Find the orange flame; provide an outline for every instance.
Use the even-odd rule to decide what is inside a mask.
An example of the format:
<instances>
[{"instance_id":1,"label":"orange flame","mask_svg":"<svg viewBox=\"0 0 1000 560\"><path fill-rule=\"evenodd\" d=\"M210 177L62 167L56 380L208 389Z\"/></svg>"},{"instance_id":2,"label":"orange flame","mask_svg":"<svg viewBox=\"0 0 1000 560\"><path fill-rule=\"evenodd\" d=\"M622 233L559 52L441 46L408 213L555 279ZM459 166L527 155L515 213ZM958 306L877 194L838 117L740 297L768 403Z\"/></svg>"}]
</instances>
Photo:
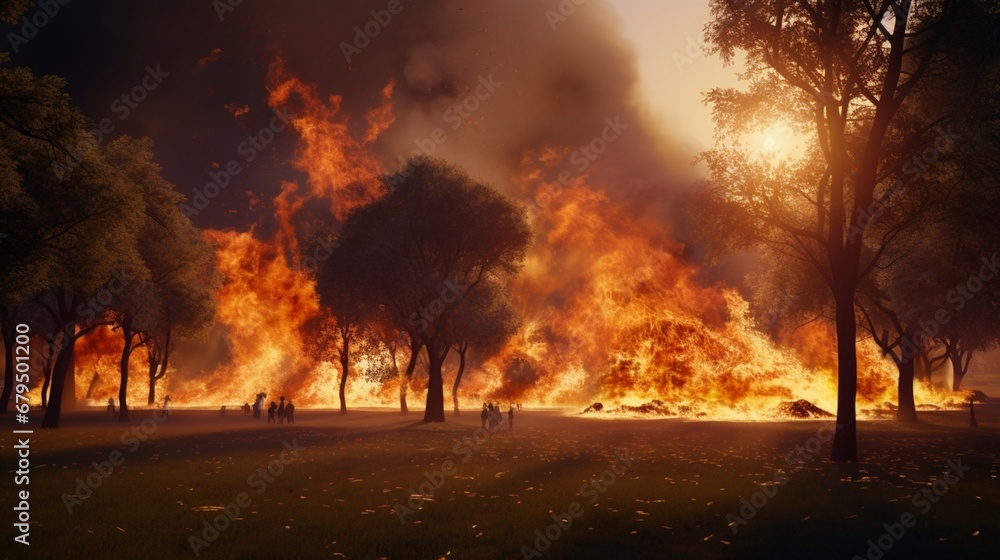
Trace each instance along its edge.
<instances>
[{"instance_id":1,"label":"orange flame","mask_svg":"<svg viewBox=\"0 0 1000 560\"><path fill-rule=\"evenodd\" d=\"M804 399L832 412L836 405L835 352L830 330L817 324L797 330L781 348L755 327L747 302L729 287L699 283L697 269L684 261L664 224L637 217L618 205L584 174L562 187L545 190L531 214L537 238L520 276L511 283L512 299L523 314L523 327L498 355L467 376L460 393L473 403L489 397L538 405L579 407L600 399L632 405L658 398L682 414L737 419L766 419L781 401ZM367 113L367 128L356 141L341 110L341 97L331 94L324 103L317 88L290 74L280 58L269 67L269 105L292 112L292 127L301 136L293 165L307 174L306 189L285 181L274 202L279 231L271 241L260 240L254 232L208 231L205 236L217 247L216 263L225 280L218 294L218 323L226 341L227 359L206 377L174 370L165 378L160 395L170 394L179 406L248 403L257 392L267 392L269 400L283 394L302 406L333 407L338 401L339 366L310 356L307 323L321 314L312 277L298 266L299 243L294 218L309 198L325 198L338 219L384 193L379 177L384 170L370 147L396 121L392 106L393 82L381 91L381 105ZM859 388L862 407L895 400L895 369L864 342L859 353ZM359 356L348 387L348 406L393 406L398 394L398 378L379 384L363 374L375 356ZM515 189L535 196L567 155L567 149L553 147L525 156L511 179ZM102 370L101 383L93 398L99 403L113 393L118 358L108 359L112 334L99 331L82 346L80 368ZM945 403L947 396L920 385L918 401ZM132 383L141 400L146 383ZM423 392L418 390L410 403L420 406ZM145 372L140 359L132 371Z\"/></svg>"}]
</instances>

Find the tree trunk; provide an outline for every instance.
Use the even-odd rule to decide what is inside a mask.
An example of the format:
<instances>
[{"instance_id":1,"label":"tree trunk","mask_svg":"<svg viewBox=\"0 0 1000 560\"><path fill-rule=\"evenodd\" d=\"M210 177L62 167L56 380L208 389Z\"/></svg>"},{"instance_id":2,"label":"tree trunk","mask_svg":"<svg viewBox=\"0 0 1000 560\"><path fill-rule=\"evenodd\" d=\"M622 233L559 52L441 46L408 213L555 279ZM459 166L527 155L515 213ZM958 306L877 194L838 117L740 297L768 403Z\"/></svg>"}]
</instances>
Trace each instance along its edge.
<instances>
[{"instance_id":1,"label":"tree trunk","mask_svg":"<svg viewBox=\"0 0 1000 560\"><path fill-rule=\"evenodd\" d=\"M915 358L908 358L904 355L900 360L898 364L898 382L897 391L898 399L897 420L901 422L917 422L917 416L915 408L914 390L914 382L916 365Z\"/></svg>"},{"instance_id":2,"label":"tree trunk","mask_svg":"<svg viewBox=\"0 0 1000 560\"><path fill-rule=\"evenodd\" d=\"M347 337L342 337L343 350L340 353L340 359L342 371L339 388L340 412L343 414L347 413L346 396L346 385L349 372L349 351L350 339Z\"/></svg>"},{"instance_id":3,"label":"tree trunk","mask_svg":"<svg viewBox=\"0 0 1000 560\"><path fill-rule=\"evenodd\" d=\"M42 363L39 366L43 374L43 383L41 393L42 408L47 408L50 395L51 383L54 367L58 357L57 346L55 342L55 337L46 341L45 350Z\"/></svg>"},{"instance_id":4,"label":"tree trunk","mask_svg":"<svg viewBox=\"0 0 1000 560\"><path fill-rule=\"evenodd\" d=\"M151 359L149 363L149 378L148 401L148 405L153 405L156 400L156 374L158 367L158 362L156 362Z\"/></svg>"},{"instance_id":5,"label":"tree trunk","mask_svg":"<svg viewBox=\"0 0 1000 560\"><path fill-rule=\"evenodd\" d=\"M68 410L73 410L77 408L78 404L76 388L75 365L75 348L76 336L73 337L74 350L69 362L66 375L64 380L61 406L63 411Z\"/></svg>"},{"instance_id":6,"label":"tree trunk","mask_svg":"<svg viewBox=\"0 0 1000 560\"><path fill-rule=\"evenodd\" d=\"M153 405L156 401L156 381L163 378L166 373L170 352L170 348L172 327L168 325L166 332L165 340L158 356L156 355L156 351L152 349L152 342L149 343L151 346L149 374L150 378L148 400L148 405Z\"/></svg>"},{"instance_id":7,"label":"tree trunk","mask_svg":"<svg viewBox=\"0 0 1000 560\"><path fill-rule=\"evenodd\" d=\"M428 386L424 422L445 422L444 408L443 385L442 366L447 353L447 348L443 352L439 350L436 343L426 343L428 354Z\"/></svg>"},{"instance_id":8,"label":"tree trunk","mask_svg":"<svg viewBox=\"0 0 1000 560\"><path fill-rule=\"evenodd\" d=\"M127 401L128 371L129 365L129 359L132 352L133 338L133 332L130 327L131 320L126 318L123 322L122 327L124 342L123 349L120 358L120 377L119 400L119 422L129 422L129 411Z\"/></svg>"},{"instance_id":9,"label":"tree trunk","mask_svg":"<svg viewBox=\"0 0 1000 560\"><path fill-rule=\"evenodd\" d=\"M411 382L413 373L415 369L421 347L418 343L414 349L414 343L410 344L410 355L404 375L400 378L400 407L402 415L408 413L408 409L406 399L410 382Z\"/></svg>"},{"instance_id":10,"label":"tree trunk","mask_svg":"<svg viewBox=\"0 0 1000 560\"><path fill-rule=\"evenodd\" d=\"M63 402L63 398L67 383L67 377L72 368L74 359L75 337L64 334L62 346L59 351L52 373L52 381L48 403L42 423L42 428L58 428Z\"/></svg>"},{"instance_id":11,"label":"tree trunk","mask_svg":"<svg viewBox=\"0 0 1000 560\"><path fill-rule=\"evenodd\" d=\"M849 297L837 297L836 302L836 324L838 359L838 390L837 425L831 455L832 460L837 461L857 462L856 398L857 388L856 324L853 292Z\"/></svg>"},{"instance_id":12,"label":"tree trunk","mask_svg":"<svg viewBox=\"0 0 1000 560\"><path fill-rule=\"evenodd\" d=\"M14 374L15 370L13 353L15 334L15 326L13 322L13 316L4 308L0 313L0 318L5 355L4 384L2 392L0 395L0 413L4 413L8 412L9 404L11 399L15 378Z\"/></svg>"},{"instance_id":13,"label":"tree trunk","mask_svg":"<svg viewBox=\"0 0 1000 560\"><path fill-rule=\"evenodd\" d=\"M958 349L957 346L949 352L949 357L951 361L953 372L953 391L960 391L962 381L968 370L971 360L973 352L971 350L964 352Z\"/></svg>"},{"instance_id":14,"label":"tree trunk","mask_svg":"<svg viewBox=\"0 0 1000 560\"><path fill-rule=\"evenodd\" d=\"M48 399L48 395L50 387L51 376L48 364L43 367L43 383L41 393L41 402L43 408L47 408Z\"/></svg>"},{"instance_id":15,"label":"tree trunk","mask_svg":"<svg viewBox=\"0 0 1000 560\"><path fill-rule=\"evenodd\" d=\"M453 385L452 389L452 393L454 412L454 416L459 416L460 414L458 396L458 391L460 383L461 382L465 367L467 346L463 346L458 349L459 359L459 365Z\"/></svg>"}]
</instances>

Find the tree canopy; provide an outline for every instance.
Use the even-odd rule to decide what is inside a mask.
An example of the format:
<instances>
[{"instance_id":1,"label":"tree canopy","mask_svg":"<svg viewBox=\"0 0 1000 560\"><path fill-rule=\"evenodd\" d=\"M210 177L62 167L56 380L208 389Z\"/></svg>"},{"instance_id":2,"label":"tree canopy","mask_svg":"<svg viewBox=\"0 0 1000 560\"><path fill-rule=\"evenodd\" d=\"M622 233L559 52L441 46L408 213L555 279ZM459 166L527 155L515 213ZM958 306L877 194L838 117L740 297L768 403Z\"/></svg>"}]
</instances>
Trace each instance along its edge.
<instances>
[{"instance_id":1,"label":"tree canopy","mask_svg":"<svg viewBox=\"0 0 1000 560\"><path fill-rule=\"evenodd\" d=\"M493 280L501 280L518 272L531 237L524 211L489 186L474 180L458 168L436 159L419 159L408 164L409 175L395 181L385 196L355 210L346 220L340 233L338 246L325 266L340 269L352 286L343 290L355 294L368 306L377 307L400 329L408 333L418 349L425 348L428 354L429 381L425 421L445 421L441 367L451 347L448 326L459 302Z\"/></svg>"}]
</instances>

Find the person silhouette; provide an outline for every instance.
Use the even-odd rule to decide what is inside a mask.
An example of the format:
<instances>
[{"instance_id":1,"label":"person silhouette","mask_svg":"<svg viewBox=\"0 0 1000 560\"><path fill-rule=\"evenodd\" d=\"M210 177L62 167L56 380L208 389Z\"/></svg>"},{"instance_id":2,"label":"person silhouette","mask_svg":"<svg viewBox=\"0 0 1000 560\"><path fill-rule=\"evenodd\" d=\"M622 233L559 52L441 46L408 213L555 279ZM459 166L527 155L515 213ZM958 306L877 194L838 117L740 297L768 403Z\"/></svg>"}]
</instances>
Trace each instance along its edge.
<instances>
[{"instance_id":1,"label":"person silhouette","mask_svg":"<svg viewBox=\"0 0 1000 560\"><path fill-rule=\"evenodd\" d=\"M277 410L278 406L273 400L267 410L268 413L267 418L267 423L276 423L275 414Z\"/></svg>"},{"instance_id":2,"label":"person silhouette","mask_svg":"<svg viewBox=\"0 0 1000 560\"><path fill-rule=\"evenodd\" d=\"M509 429L513 430L514 412L514 405L512 404L509 409L508 412Z\"/></svg>"},{"instance_id":3,"label":"person silhouette","mask_svg":"<svg viewBox=\"0 0 1000 560\"><path fill-rule=\"evenodd\" d=\"M256 398L254 404L254 418L261 418L265 407L265 403L266 393L261 392L256 395Z\"/></svg>"},{"instance_id":4,"label":"person silhouette","mask_svg":"<svg viewBox=\"0 0 1000 560\"><path fill-rule=\"evenodd\" d=\"M115 403L113 397L108 399L108 401L107 414L114 415L115 415Z\"/></svg>"},{"instance_id":5,"label":"person silhouette","mask_svg":"<svg viewBox=\"0 0 1000 560\"><path fill-rule=\"evenodd\" d=\"M289 424L294 423L294 413L295 409L294 405L290 399L287 403L284 414L285 418L287 419Z\"/></svg>"},{"instance_id":6,"label":"person silhouette","mask_svg":"<svg viewBox=\"0 0 1000 560\"><path fill-rule=\"evenodd\" d=\"M481 414L482 427L485 431L486 427L489 412L487 406L484 402L483 407Z\"/></svg>"},{"instance_id":7,"label":"person silhouette","mask_svg":"<svg viewBox=\"0 0 1000 560\"><path fill-rule=\"evenodd\" d=\"M277 423L283 423L284 421L286 405L285 402L285 397L281 396L279 399L280 403L277 409Z\"/></svg>"},{"instance_id":8,"label":"person silhouette","mask_svg":"<svg viewBox=\"0 0 1000 560\"><path fill-rule=\"evenodd\" d=\"M163 407L160 413L161 417L168 417L170 413L169 411L169 407L171 400L170 395L166 395L164 402Z\"/></svg>"},{"instance_id":9,"label":"person silhouette","mask_svg":"<svg viewBox=\"0 0 1000 560\"><path fill-rule=\"evenodd\" d=\"M977 424L974 407L974 401L971 397L969 402L970 406L970 428L976 428Z\"/></svg>"}]
</instances>

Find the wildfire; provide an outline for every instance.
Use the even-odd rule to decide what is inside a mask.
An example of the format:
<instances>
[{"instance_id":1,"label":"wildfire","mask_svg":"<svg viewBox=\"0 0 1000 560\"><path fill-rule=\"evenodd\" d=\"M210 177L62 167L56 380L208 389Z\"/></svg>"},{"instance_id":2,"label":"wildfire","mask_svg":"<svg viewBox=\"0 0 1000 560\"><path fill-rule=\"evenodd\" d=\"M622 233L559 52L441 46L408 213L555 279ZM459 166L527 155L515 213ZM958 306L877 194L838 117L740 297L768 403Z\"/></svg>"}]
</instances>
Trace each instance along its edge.
<instances>
[{"instance_id":1,"label":"wildfire","mask_svg":"<svg viewBox=\"0 0 1000 560\"><path fill-rule=\"evenodd\" d=\"M804 326L780 347L756 327L747 304L736 291L721 285L704 285L662 223L632 215L583 174L559 189L543 188L567 154L565 148L553 147L524 157L510 179L518 196L531 198L531 221L537 237L521 275L511 284L512 299L523 315L523 326L501 353L468 375L460 393L468 404L481 400L515 401L537 406L581 407L598 400L635 405L658 398L682 415L735 419L764 419L783 401L805 399L828 411L836 408L835 354L831 335L823 326ZM378 178L384 170L372 144L395 123L392 101L394 82L382 89L380 105L367 112L367 129L354 133L341 109L342 98L333 94L323 101L316 86L301 82L278 58L268 70L269 105L287 110L300 141L293 165L307 174L306 187L286 181L274 203L279 229L270 241L259 238L255 232L209 231L205 235L216 248L216 263L225 281L218 294L217 337L223 349L221 359L204 365L210 374L172 369L159 391L181 406L241 405L263 390L270 400L282 393L301 406L334 407L338 401L339 366L311 354L307 324L321 314L312 277L298 260L305 243L296 230L294 219L308 199L325 199L338 219L384 193ZM100 380L90 398L99 403L117 393L117 358L111 349L114 333L99 331L81 345L80 371L101 370ZM861 345L859 395L862 409L895 400L895 370L868 345ZM378 383L365 375L370 356L361 356L348 384L348 406L394 406L398 397L398 379ZM145 403L145 369L141 351L134 354L130 395L135 405ZM945 396L920 385L917 401L945 403ZM423 398L418 376L411 393L415 404Z\"/></svg>"},{"instance_id":2,"label":"wildfire","mask_svg":"<svg viewBox=\"0 0 1000 560\"><path fill-rule=\"evenodd\" d=\"M301 138L299 151L292 165L308 174L310 195L328 199L334 214L339 219L343 219L354 208L381 196L383 187L378 179L383 171L379 160L352 136L346 116L340 114L342 98L332 94L324 104L315 85L307 85L287 71L283 60L279 58L271 66L268 73L269 87L269 105L273 108L282 108L291 113L293 127ZM375 140L393 121L391 103L392 83L383 90L383 106L369 113L370 127L364 135L366 141Z\"/></svg>"}]
</instances>

